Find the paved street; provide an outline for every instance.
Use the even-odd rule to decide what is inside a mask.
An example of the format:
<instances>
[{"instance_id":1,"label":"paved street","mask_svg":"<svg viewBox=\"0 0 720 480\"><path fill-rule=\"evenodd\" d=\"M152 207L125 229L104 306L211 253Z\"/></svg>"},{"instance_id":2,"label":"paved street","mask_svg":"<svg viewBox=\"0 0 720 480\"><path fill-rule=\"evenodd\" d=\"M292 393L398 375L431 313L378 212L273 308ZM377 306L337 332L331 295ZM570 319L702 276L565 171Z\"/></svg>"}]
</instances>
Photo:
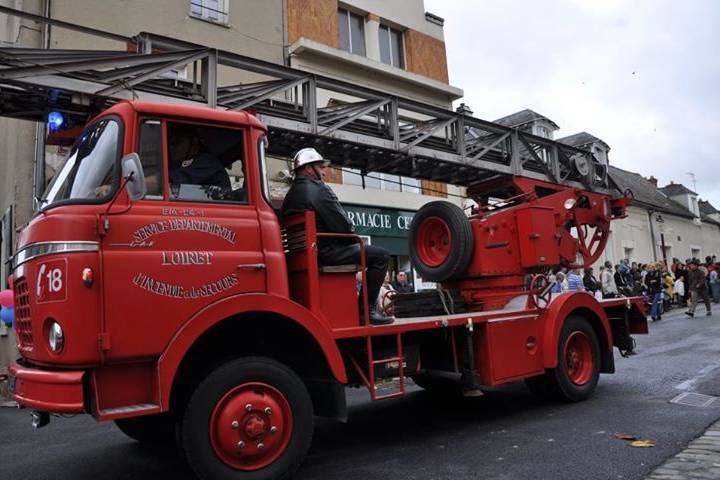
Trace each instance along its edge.
<instances>
[{"instance_id":1,"label":"paved street","mask_svg":"<svg viewBox=\"0 0 720 480\"><path fill-rule=\"evenodd\" d=\"M640 479L689 444L720 416L720 405L702 408L672 404L668 401L684 391L720 396L720 311L713 317L699 316L691 321L679 313L668 315L661 322L651 324L651 335L638 337L638 355L625 360L616 353L617 374L602 376L594 398L575 405L546 403L533 398L520 383L488 392L482 399L437 399L418 389L402 399L371 404L364 390L350 391L351 417L347 425L319 420L312 449L297 477L301 480L391 478L424 479ZM123 436L112 424L97 424L88 417L56 418L44 430L32 431L28 411L0 408L0 427L3 437L0 477L14 480L39 479L154 479L160 476L181 479L194 478L176 452L144 448ZM657 442L654 448L632 448L628 442L614 438L615 433L625 433Z\"/></svg>"}]
</instances>

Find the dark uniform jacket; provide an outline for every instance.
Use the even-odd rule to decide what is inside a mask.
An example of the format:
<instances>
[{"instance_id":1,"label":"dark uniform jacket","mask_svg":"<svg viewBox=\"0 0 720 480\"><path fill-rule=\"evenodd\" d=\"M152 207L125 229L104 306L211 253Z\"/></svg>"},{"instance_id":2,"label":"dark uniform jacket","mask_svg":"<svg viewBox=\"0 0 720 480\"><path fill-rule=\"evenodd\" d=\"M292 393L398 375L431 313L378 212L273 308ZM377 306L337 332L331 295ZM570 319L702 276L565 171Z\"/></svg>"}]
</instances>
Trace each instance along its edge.
<instances>
[{"instance_id":1,"label":"dark uniform jacket","mask_svg":"<svg viewBox=\"0 0 720 480\"><path fill-rule=\"evenodd\" d=\"M583 282L584 288L588 291L593 293L599 289L600 288L599 284L592 274L585 274L583 278Z\"/></svg>"},{"instance_id":2,"label":"dark uniform jacket","mask_svg":"<svg viewBox=\"0 0 720 480\"><path fill-rule=\"evenodd\" d=\"M687 283L689 290L694 291L702 292L707 290L706 276L704 271L698 267L696 270L688 270L687 277Z\"/></svg>"},{"instance_id":3,"label":"dark uniform jacket","mask_svg":"<svg viewBox=\"0 0 720 480\"><path fill-rule=\"evenodd\" d=\"M333 191L323 182L303 176L299 176L294 181L283 202L280 215L284 218L307 211L315 211L316 227L318 232L342 233L353 233L353 226ZM319 239L319 252L326 252L340 246L344 246L354 242L341 239Z\"/></svg>"},{"instance_id":4,"label":"dark uniform jacket","mask_svg":"<svg viewBox=\"0 0 720 480\"><path fill-rule=\"evenodd\" d=\"M659 272L655 271L649 271L645 277L645 285L647 286L649 295L654 295L660 292L662 288L662 280Z\"/></svg>"},{"instance_id":5,"label":"dark uniform jacket","mask_svg":"<svg viewBox=\"0 0 720 480\"><path fill-rule=\"evenodd\" d=\"M192 158L184 160L178 165L170 170L170 184L212 185L229 189L231 185L229 177L222 163L215 155L205 152L200 152Z\"/></svg>"}]
</instances>

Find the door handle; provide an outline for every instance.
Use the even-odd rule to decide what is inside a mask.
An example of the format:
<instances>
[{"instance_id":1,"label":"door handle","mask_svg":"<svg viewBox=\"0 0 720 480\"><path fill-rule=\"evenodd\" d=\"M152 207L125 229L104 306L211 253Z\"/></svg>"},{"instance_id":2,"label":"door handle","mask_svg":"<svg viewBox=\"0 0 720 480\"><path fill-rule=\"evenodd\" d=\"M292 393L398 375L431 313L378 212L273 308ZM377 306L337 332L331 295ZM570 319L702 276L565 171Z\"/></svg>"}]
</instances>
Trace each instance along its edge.
<instances>
[{"instance_id":1,"label":"door handle","mask_svg":"<svg viewBox=\"0 0 720 480\"><path fill-rule=\"evenodd\" d=\"M241 264L237 265L238 270L239 269L247 269L258 270L262 270L266 269L266 265L263 263L256 263L254 264Z\"/></svg>"}]
</instances>

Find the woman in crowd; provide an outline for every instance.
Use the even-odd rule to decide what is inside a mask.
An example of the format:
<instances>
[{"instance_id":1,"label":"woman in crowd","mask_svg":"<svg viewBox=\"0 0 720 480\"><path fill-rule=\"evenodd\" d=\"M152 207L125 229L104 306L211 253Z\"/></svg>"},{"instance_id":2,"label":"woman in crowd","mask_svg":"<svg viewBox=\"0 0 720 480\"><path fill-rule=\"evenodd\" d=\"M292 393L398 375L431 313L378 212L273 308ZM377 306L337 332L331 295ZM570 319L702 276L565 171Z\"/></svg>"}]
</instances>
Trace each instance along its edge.
<instances>
[{"instance_id":1,"label":"woman in crowd","mask_svg":"<svg viewBox=\"0 0 720 480\"><path fill-rule=\"evenodd\" d=\"M555 275L555 282L551 290L552 293L560 293L568 291L568 287L567 282L565 275L562 271L558 271Z\"/></svg>"},{"instance_id":2,"label":"woman in crowd","mask_svg":"<svg viewBox=\"0 0 720 480\"><path fill-rule=\"evenodd\" d=\"M664 291L663 300L664 307L664 311L670 310L673 297L674 289L674 279L672 273L665 268L663 263L663 270L662 274Z\"/></svg>"},{"instance_id":3,"label":"woman in crowd","mask_svg":"<svg viewBox=\"0 0 720 480\"><path fill-rule=\"evenodd\" d=\"M596 291L600 288L598 282L594 276L593 272L593 268L586 268L584 272L583 283L585 290L594 295Z\"/></svg>"},{"instance_id":4,"label":"woman in crowd","mask_svg":"<svg viewBox=\"0 0 720 480\"><path fill-rule=\"evenodd\" d=\"M645 276L644 282L647 289L648 295L651 305L651 318L655 321L661 320L662 310L662 280L660 273L654 264L649 264L647 268L647 273Z\"/></svg>"},{"instance_id":5,"label":"woman in crowd","mask_svg":"<svg viewBox=\"0 0 720 480\"><path fill-rule=\"evenodd\" d=\"M582 277L580 276L579 269L571 269L567 275L567 279L568 291L574 292L585 291Z\"/></svg>"}]
</instances>

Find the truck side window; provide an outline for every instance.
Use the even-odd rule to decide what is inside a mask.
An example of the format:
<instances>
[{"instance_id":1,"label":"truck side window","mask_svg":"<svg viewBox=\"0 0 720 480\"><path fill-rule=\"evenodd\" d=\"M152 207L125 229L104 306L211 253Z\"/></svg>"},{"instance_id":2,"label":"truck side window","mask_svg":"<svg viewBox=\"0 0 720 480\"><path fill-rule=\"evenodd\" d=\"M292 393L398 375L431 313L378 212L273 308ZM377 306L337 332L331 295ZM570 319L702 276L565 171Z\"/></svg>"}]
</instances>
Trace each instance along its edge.
<instances>
[{"instance_id":1,"label":"truck side window","mask_svg":"<svg viewBox=\"0 0 720 480\"><path fill-rule=\"evenodd\" d=\"M213 202L247 203L247 193L245 187L243 130L222 128L169 122L167 126L170 198L174 200Z\"/></svg>"},{"instance_id":2,"label":"truck side window","mask_svg":"<svg viewBox=\"0 0 720 480\"><path fill-rule=\"evenodd\" d=\"M140 126L139 145L138 152L143 168L147 190L146 199L162 199L163 173L162 130L162 126L160 120L144 120Z\"/></svg>"}]
</instances>

